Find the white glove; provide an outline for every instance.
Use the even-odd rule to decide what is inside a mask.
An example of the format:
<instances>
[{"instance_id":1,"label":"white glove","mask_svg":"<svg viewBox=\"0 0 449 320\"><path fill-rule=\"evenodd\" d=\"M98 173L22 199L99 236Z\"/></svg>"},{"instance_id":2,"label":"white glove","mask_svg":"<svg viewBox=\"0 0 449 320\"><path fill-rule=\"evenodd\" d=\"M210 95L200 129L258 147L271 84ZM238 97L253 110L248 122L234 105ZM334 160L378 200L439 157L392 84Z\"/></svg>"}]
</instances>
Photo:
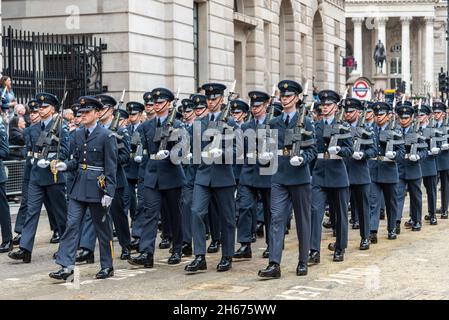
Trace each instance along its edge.
<instances>
[{"instance_id":1,"label":"white glove","mask_svg":"<svg viewBox=\"0 0 449 320\"><path fill-rule=\"evenodd\" d=\"M293 166L299 166L304 162L304 158L303 157L293 156L290 160L290 164Z\"/></svg>"},{"instance_id":2,"label":"white glove","mask_svg":"<svg viewBox=\"0 0 449 320\"><path fill-rule=\"evenodd\" d=\"M445 143L441 145L441 150L449 150L449 144L447 143Z\"/></svg>"},{"instance_id":3,"label":"white glove","mask_svg":"<svg viewBox=\"0 0 449 320\"><path fill-rule=\"evenodd\" d=\"M354 152L352 156L352 158L356 160L360 160L362 159L364 154L362 153L364 152Z\"/></svg>"},{"instance_id":4,"label":"white glove","mask_svg":"<svg viewBox=\"0 0 449 320\"><path fill-rule=\"evenodd\" d=\"M329 147L328 150L329 154L333 155L337 155L340 152L341 148L340 146L332 146L334 147Z\"/></svg>"},{"instance_id":5,"label":"white glove","mask_svg":"<svg viewBox=\"0 0 449 320\"><path fill-rule=\"evenodd\" d=\"M142 161L142 156L136 156L135 155L134 160L136 163L141 163Z\"/></svg>"},{"instance_id":6,"label":"white glove","mask_svg":"<svg viewBox=\"0 0 449 320\"><path fill-rule=\"evenodd\" d=\"M46 168L50 165L50 161L44 159L40 159L37 163L37 167L38 166L41 168Z\"/></svg>"},{"instance_id":7,"label":"white glove","mask_svg":"<svg viewBox=\"0 0 449 320\"><path fill-rule=\"evenodd\" d=\"M186 159L190 161L193 157L193 154L192 153L188 153L186 157Z\"/></svg>"},{"instance_id":8,"label":"white glove","mask_svg":"<svg viewBox=\"0 0 449 320\"><path fill-rule=\"evenodd\" d=\"M222 156L223 152L222 150L217 148L214 148L210 150L210 153L213 158L218 158Z\"/></svg>"},{"instance_id":9,"label":"white glove","mask_svg":"<svg viewBox=\"0 0 449 320\"><path fill-rule=\"evenodd\" d=\"M274 156L272 152L264 152L259 155L259 159L263 161L270 161L273 157Z\"/></svg>"},{"instance_id":10,"label":"white glove","mask_svg":"<svg viewBox=\"0 0 449 320\"><path fill-rule=\"evenodd\" d=\"M385 156L390 159L392 160L393 159L396 157L396 152L394 151L389 151L387 152L386 152Z\"/></svg>"},{"instance_id":11,"label":"white glove","mask_svg":"<svg viewBox=\"0 0 449 320\"><path fill-rule=\"evenodd\" d=\"M55 167L57 171L66 171L67 169L67 165L63 162L58 162Z\"/></svg>"},{"instance_id":12,"label":"white glove","mask_svg":"<svg viewBox=\"0 0 449 320\"><path fill-rule=\"evenodd\" d=\"M34 164L34 160L36 159L32 158L31 157L30 162L32 166Z\"/></svg>"},{"instance_id":13,"label":"white glove","mask_svg":"<svg viewBox=\"0 0 449 320\"><path fill-rule=\"evenodd\" d=\"M163 160L167 158L169 156L170 152L167 150L161 150L156 154L156 158L159 160Z\"/></svg>"},{"instance_id":14,"label":"white glove","mask_svg":"<svg viewBox=\"0 0 449 320\"><path fill-rule=\"evenodd\" d=\"M439 154L440 150L441 149L437 147L433 147L432 149L431 147L431 152L434 156L435 155Z\"/></svg>"},{"instance_id":15,"label":"white glove","mask_svg":"<svg viewBox=\"0 0 449 320\"><path fill-rule=\"evenodd\" d=\"M110 206L112 202L113 198L107 195L104 195L101 200L101 203L104 208L106 208Z\"/></svg>"},{"instance_id":16,"label":"white glove","mask_svg":"<svg viewBox=\"0 0 449 320\"><path fill-rule=\"evenodd\" d=\"M416 154L412 154L411 156L410 154L409 160L415 162L419 160L420 158L420 156Z\"/></svg>"}]
</instances>

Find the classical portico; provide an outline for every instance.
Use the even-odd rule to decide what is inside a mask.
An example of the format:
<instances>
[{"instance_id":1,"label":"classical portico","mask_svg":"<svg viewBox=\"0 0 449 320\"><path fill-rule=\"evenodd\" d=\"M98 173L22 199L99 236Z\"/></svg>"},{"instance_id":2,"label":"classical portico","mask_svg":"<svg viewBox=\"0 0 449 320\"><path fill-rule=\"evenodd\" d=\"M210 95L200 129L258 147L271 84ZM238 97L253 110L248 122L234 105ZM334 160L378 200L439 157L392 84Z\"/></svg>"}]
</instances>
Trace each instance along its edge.
<instances>
[{"instance_id":1,"label":"classical portico","mask_svg":"<svg viewBox=\"0 0 449 320\"><path fill-rule=\"evenodd\" d=\"M435 94L438 84L437 74L442 66L446 69L445 22L446 2L435 0L420 1L412 0L376 0L372 1L360 0L346 0L347 56L353 56L357 64L357 69L347 70L348 82L358 77L363 76L373 81L375 89L395 89L400 87L402 81L405 82L406 93L409 95L424 94L428 93ZM373 57L375 47L379 40L385 45L387 59L382 69L376 67Z\"/></svg>"}]
</instances>

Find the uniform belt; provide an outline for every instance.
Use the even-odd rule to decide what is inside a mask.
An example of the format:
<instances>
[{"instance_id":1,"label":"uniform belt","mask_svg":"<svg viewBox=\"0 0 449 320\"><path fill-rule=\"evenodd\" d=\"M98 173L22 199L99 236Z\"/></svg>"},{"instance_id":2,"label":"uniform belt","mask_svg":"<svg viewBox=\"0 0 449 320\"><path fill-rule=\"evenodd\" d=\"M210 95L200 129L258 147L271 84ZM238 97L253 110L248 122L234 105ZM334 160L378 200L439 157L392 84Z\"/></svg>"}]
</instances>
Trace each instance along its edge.
<instances>
[{"instance_id":1,"label":"uniform belt","mask_svg":"<svg viewBox=\"0 0 449 320\"><path fill-rule=\"evenodd\" d=\"M371 158L371 160L374 160L386 162L394 162L394 160L387 158L389 157L383 156L377 156L379 157Z\"/></svg>"},{"instance_id":2,"label":"uniform belt","mask_svg":"<svg viewBox=\"0 0 449 320\"><path fill-rule=\"evenodd\" d=\"M148 155L148 151L146 149L142 151L144 152L141 154L145 155Z\"/></svg>"},{"instance_id":3,"label":"uniform belt","mask_svg":"<svg viewBox=\"0 0 449 320\"><path fill-rule=\"evenodd\" d=\"M209 151L202 151L201 153L201 157L206 158L211 158L212 156Z\"/></svg>"},{"instance_id":4,"label":"uniform belt","mask_svg":"<svg viewBox=\"0 0 449 320\"><path fill-rule=\"evenodd\" d=\"M33 157L33 153L34 152L31 151L27 152L27 157Z\"/></svg>"},{"instance_id":5,"label":"uniform belt","mask_svg":"<svg viewBox=\"0 0 449 320\"><path fill-rule=\"evenodd\" d=\"M42 153L40 153L34 152L36 153L29 152L29 156L34 157L32 158L38 159L42 158ZM52 152L54 153L48 153L48 154L47 158L49 159L55 157L56 155L56 153Z\"/></svg>"},{"instance_id":6,"label":"uniform belt","mask_svg":"<svg viewBox=\"0 0 449 320\"><path fill-rule=\"evenodd\" d=\"M338 159L342 159L342 157L337 155L333 155L328 153L318 153L317 159L327 159L325 160L331 159L335 160Z\"/></svg>"},{"instance_id":7,"label":"uniform belt","mask_svg":"<svg viewBox=\"0 0 449 320\"><path fill-rule=\"evenodd\" d=\"M283 156L288 157L292 155L292 150L287 149L283 148L285 149L278 149L277 151L277 155L279 156ZM303 150L300 150L300 154L303 154Z\"/></svg>"},{"instance_id":8,"label":"uniform belt","mask_svg":"<svg viewBox=\"0 0 449 320\"><path fill-rule=\"evenodd\" d=\"M88 170L92 171L103 172L104 170L104 168L102 167L92 166L85 164L80 164L79 167L79 169L84 170Z\"/></svg>"},{"instance_id":9,"label":"uniform belt","mask_svg":"<svg viewBox=\"0 0 449 320\"><path fill-rule=\"evenodd\" d=\"M257 158L258 156L258 154L256 153L247 153L246 156L248 158Z\"/></svg>"}]
</instances>

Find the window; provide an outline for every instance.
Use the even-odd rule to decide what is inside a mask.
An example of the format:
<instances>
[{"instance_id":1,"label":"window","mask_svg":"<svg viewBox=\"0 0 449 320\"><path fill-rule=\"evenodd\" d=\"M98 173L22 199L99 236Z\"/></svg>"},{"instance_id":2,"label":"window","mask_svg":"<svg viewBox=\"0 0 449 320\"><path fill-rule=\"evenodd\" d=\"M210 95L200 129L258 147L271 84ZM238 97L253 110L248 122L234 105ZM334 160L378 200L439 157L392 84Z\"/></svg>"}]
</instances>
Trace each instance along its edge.
<instances>
[{"instance_id":1,"label":"window","mask_svg":"<svg viewBox=\"0 0 449 320\"><path fill-rule=\"evenodd\" d=\"M334 20L334 26L335 32L335 36L339 37L340 35L340 24L338 20Z\"/></svg>"},{"instance_id":2,"label":"window","mask_svg":"<svg viewBox=\"0 0 449 320\"><path fill-rule=\"evenodd\" d=\"M390 63L390 74L395 75L402 74L402 70L401 59L400 57L393 57Z\"/></svg>"}]
</instances>

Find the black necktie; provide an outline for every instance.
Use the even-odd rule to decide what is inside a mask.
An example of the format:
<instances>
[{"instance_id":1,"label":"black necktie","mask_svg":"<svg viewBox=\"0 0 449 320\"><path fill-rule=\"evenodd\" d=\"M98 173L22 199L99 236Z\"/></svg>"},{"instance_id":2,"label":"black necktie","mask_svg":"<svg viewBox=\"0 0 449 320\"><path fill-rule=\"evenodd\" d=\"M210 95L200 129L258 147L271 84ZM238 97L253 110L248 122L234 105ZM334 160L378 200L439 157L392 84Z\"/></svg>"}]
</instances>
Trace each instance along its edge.
<instances>
[{"instance_id":1,"label":"black necktie","mask_svg":"<svg viewBox=\"0 0 449 320\"><path fill-rule=\"evenodd\" d=\"M212 114L210 120L210 121L214 121L215 120L215 116L216 115Z\"/></svg>"},{"instance_id":2,"label":"black necktie","mask_svg":"<svg viewBox=\"0 0 449 320\"><path fill-rule=\"evenodd\" d=\"M87 140L89 136L89 131L86 127L85 134L85 139Z\"/></svg>"},{"instance_id":3,"label":"black necktie","mask_svg":"<svg viewBox=\"0 0 449 320\"><path fill-rule=\"evenodd\" d=\"M158 118L157 125L157 127L161 127L161 122L160 118Z\"/></svg>"},{"instance_id":4,"label":"black necktie","mask_svg":"<svg viewBox=\"0 0 449 320\"><path fill-rule=\"evenodd\" d=\"M288 126L289 124L290 117L288 114L285 121L285 125Z\"/></svg>"},{"instance_id":5,"label":"black necktie","mask_svg":"<svg viewBox=\"0 0 449 320\"><path fill-rule=\"evenodd\" d=\"M259 125L259 120L256 120L256 127L260 126Z\"/></svg>"},{"instance_id":6,"label":"black necktie","mask_svg":"<svg viewBox=\"0 0 449 320\"><path fill-rule=\"evenodd\" d=\"M45 129L45 124L43 121L41 124L41 131L44 131Z\"/></svg>"},{"instance_id":7,"label":"black necktie","mask_svg":"<svg viewBox=\"0 0 449 320\"><path fill-rule=\"evenodd\" d=\"M132 136L134 132L134 125L131 125L131 129L130 134Z\"/></svg>"}]
</instances>

